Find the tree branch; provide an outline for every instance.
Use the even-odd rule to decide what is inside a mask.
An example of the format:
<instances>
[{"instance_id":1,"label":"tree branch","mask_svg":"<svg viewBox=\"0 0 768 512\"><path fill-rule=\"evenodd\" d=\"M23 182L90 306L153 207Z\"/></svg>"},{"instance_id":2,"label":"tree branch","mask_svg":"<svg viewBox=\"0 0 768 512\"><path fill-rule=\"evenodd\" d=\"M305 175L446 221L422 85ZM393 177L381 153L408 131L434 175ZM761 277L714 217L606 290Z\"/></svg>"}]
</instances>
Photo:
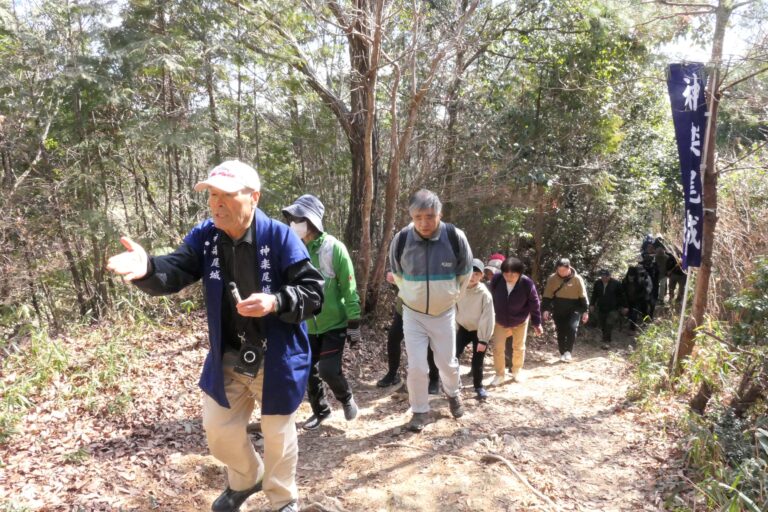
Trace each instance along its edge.
<instances>
[{"instance_id":1,"label":"tree branch","mask_svg":"<svg viewBox=\"0 0 768 512\"><path fill-rule=\"evenodd\" d=\"M720 92L723 92L729 89L734 87L739 84L756 76L768 71L768 66L755 72L745 76L720 88Z\"/></svg>"},{"instance_id":2,"label":"tree branch","mask_svg":"<svg viewBox=\"0 0 768 512\"><path fill-rule=\"evenodd\" d=\"M705 3L690 3L676 2L672 2L668 0L657 0L654 2L643 2L646 3L654 3L661 4L666 6L679 7L702 8L709 8L715 10L718 6Z\"/></svg>"},{"instance_id":3,"label":"tree branch","mask_svg":"<svg viewBox=\"0 0 768 512\"><path fill-rule=\"evenodd\" d=\"M279 61L285 62L306 77L309 87L315 91L335 115L348 138L352 138L354 131L351 122L349 110L340 98L324 85L310 65L308 58L297 42L279 23L260 14L251 9L238 4L233 0L225 0L230 4L236 6L244 12L257 18L263 19L263 24L270 27L281 36L293 53L295 58L288 59L269 52L249 41L243 41L244 45L253 51Z\"/></svg>"},{"instance_id":4,"label":"tree branch","mask_svg":"<svg viewBox=\"0 0 768 512\"><path fill-rule=\"evenodd\" d=\"M719 170L718 169L718 174L722 174L726 172L738 170L735 166L740 162L752 155L756 153L760 150L768 145L768 141L761 144L755 148L747 152L746 154L734 161L729 163L728 165Z\"/></svg>"}]
</instances>

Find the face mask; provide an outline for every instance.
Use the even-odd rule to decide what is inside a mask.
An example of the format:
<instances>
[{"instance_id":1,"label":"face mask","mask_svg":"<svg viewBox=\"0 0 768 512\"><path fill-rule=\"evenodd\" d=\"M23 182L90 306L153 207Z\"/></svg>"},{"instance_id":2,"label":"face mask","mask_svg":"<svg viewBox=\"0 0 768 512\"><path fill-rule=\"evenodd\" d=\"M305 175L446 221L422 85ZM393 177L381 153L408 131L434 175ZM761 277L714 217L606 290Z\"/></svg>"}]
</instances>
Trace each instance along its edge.
<instances>
[{"instance_id":1,"label":"face mask","mask_svg":"<svg viewBox=\"0 0 768 512\"><path fill-rule=\"evenodd\" d=\"M307 221L297 223L297 222L290 222L290 228L298 237L302 239L306 236L308 228L307 225Z\"/></svg>"}]
</instances>

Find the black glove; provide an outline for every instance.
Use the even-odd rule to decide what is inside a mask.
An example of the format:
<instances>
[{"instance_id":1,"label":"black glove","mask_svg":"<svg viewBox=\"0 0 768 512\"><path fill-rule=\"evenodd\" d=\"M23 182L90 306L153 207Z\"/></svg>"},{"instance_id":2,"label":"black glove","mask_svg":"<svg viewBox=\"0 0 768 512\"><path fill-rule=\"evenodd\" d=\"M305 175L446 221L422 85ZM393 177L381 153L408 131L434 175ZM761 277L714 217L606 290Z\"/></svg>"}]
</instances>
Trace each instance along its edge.
<instances>
[{"instance_id":1,"label":"black glove","mask_svg":"<svg viewBox=\"0 0 768 512\"><path fill-rule=\"evenodd\" d=\"M346 332L347 338L348 343L351 348L356 346L362 339L360 325L360 320L350 320L348 323Z\"/></svg>"}]
</instances>

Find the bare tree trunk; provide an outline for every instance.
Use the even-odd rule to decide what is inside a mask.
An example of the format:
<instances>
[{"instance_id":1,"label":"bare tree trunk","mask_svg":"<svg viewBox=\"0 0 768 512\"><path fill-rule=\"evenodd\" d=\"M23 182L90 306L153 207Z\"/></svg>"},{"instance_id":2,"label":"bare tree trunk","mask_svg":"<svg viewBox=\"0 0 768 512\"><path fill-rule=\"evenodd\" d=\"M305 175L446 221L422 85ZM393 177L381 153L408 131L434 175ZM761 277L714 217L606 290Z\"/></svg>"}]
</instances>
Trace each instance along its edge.
<instances>
[{"instance_id":1,"label":"bare tree trunk","mask_svg":"<svg viewBox=\"0 0 768 512\"><path fill-rule=\"evenodd\" d=\"M713 391L711 387L707 381L703 381L698 392L691 400L689 404L690 408L695 412L701 415L703 415L710 399L711 399Z\"/></svg>"},{"instance_id":2,"label":"bare tree trunk","mask_svg":"<svg viewBox=\"0 0 768 512\"><path fill-rule=\"evenodd\" d=\"M306 180L306 166L304 152L303 138L301 132L301 122L299 117L298 104L295 96L291 96L289 100L292 137L292 144L295 157L298 160L300 168L300 180L297 184L299 189L305 189L307 181Z\"/></svg>"},{"instance_id":3,"label":"bare tree trunk","mask_svg":"<svg viewBox=\"0 0 768 512\"><path fill-rule=\"evenodd\" d=\"M70 241L70 237L65 230L62 221L62 213L58 204L58 200L54 195L53 206L55 212L56 222L55 227L61 243L69 271L72 278L72 282L75 292L80 315L85 316L88 306L83 278L77 264L77 258L72 248Z\"/></svg>"},{"instance_id":4,"label":"bare tree trunk","mask_svg":"<svg viewBox=\"0 0 768 512\"><path fill-rule=\"evenodd\" d=\"M205 80L209 103L209 113L211 125L211 129L213 133L213 146L215 163L217 164L222 161L221 145L220 124L217 111L214 86L213 69L210 51L205 43L203 48L204 56ZM239 121L238 123L238 144L239 142ZM238 81L238 95L239 93L239 79Z\"/></svg>"},{"instance_id":5,"label":"bare tree trunk","mask_svg":"<svg viewBox=\"0 0 768 512\"><path fill-rule=\"evenodd\" d=\"M443 216L449 220L451 217L453 190L455 171L455 161L458 143L458 136L457 131L461 85L461 78L465 69L464 59L466 50L461 45L456 53L454 76L449 87L446 100L448 117L448 124L446 130L446 138L445 159L442 168L442 174L445 180L444 185L445 199L443 203ZM468 0L461 0L461 12L465 13L468 6Z\"/></svg>"},{"instance_id":6,"label":"bare tree trunk","mask_svg":"<svg viewBox=\"0 0 768 512\"><path fill-rule=\"evenodd\" d=\"M717 185L718 177L715 166L717 120L720 96L720 69L725 31L732 9L732 0L720 0L716 13L716 20L711 61L714 67L713 75L710 79L710 85L707 90L711 107L710 129L707 135L707 151L705 157L705 171L703 177L703 188L702 201L704 214L702 240L702 261L697 277L691 316L685 324L677 354L677 368L672 369L676 373L680 371L682 360L692 353L695 343L695 329L702 324L707 305L712 265L712 256L717 220Z\"/></svg>"},{"instance_id":7,"label":"bare tree trunk","mask_svg":"<svg viewBox=\"0 0 768 512\"><path fill-rule=\"evenodd\" d=\"M545 223L545 212L546 188L544 184L540 183L536 183L536 201L535 199L536 208L533 237L534 239L534 256L531 262L531 278L536 283L540 283L543 278L541 270L541 265L543 257L543 243Z\"/></svg>"},{"instance_id":8,"label":"bare tree trunk","mask_svg":"<svg viewBox=\"0 0 768 512\"><path fill-rule=\"evenodd\" d=\"M362 229L359 254L360 268L358 287L361 291L360 296L362 311L366 310L367 291L371 269L370 264L372 250L371 243L371 216L373 200L374 152L374 130L377 106L376 99L376 91L378 67L381 48L382 30L381 22L383 13L383 0L376 0L374 8L373 28L374 32L369 65L369 71L365 79L365 86L367 90L365 110L367 114L365 119L364 132L364 163L362 213Z\"/></svg>"},{"instance_id":9,"label":"bare tree trunk","mask_svg":"<svg viewBox=\"0 0 768 512\"><path fill-rule=\"evenodd\" d=\"M261 140L260 135L260 119L257 104L257 92L256 81L254 77L253 92L253 144L255 152L255 160L256 168L260 170L261 161L260 144Z\"/></svg>"},{"instance_id":10,"label":"bare tree trunk","mask_svg":"<svg viewBox=\"0 0 768 512\"><path fill-rule=\"evenodd\" d=\"M734 397L731 401L730 406L737 417L743 417L752 406L760 400L765 400L768 393L768 362L763 360L762 365L757 365L750 362L747 366Z\"/></svg>"},{"instance_id":11,"label":"bare tree trunk","mask_svg":"<svg viewBox=\"0 0 768 512\"><path fill-rule=\"evenodd\" d=\"M241 124L241 106L242 86L242 76L239 64L237 70L237 86L236 117L236 140L238 159L243 160L243 154L242 149L243 145L242 141Z\"/></svg>"}]
</instances>

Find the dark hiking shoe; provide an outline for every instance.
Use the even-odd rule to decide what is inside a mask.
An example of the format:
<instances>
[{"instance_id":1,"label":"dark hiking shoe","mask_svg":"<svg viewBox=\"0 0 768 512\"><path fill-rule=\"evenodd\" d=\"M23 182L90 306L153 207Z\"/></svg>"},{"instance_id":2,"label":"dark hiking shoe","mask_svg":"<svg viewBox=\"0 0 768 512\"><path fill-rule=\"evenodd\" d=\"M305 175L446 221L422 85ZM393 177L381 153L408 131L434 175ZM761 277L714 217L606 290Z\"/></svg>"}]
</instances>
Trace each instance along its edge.
<instances>
[{"instance_id":1,"label":"dark hiking shoe","mask_svg":"<svg viewBox=\"0 0 768 512\"><path fill-rule=\"evenodd\" d=\"M440 386L439 385L439 381L437 380L431 380L429 381L428 390L428 394L433 395L438 395L439 393Z\"/></svg>"},{"instance_id":2,"label":"dark hiking shoe","mask_svg":"<svg viewBox=\"0 0 768 512\"><path fill-rule=\"evenodd\" d=\"M261 491L262 487L262 481L258 481L255 485L248 489L240 491L235 491L228 487L212 504L211 508L212 512L235 512L239 510L241 505L254 493Z\"/></svg>"},{"instance_id":3,"label":"dark hiking shoe","mask_svg":"<svg viewBox=\"0 0 768 512\"><path fill-rule=\"evenodd\" d=\"M464 410L461 401L460 395L457 394L455 397L448 397L449 405L450 410L453 417L458 419L464 415Z\"/></svg>"},{"instance_id":4,"label":"dark hiking shoe","mask_svg":"<svg viewBox=\"0 0 768 512\"><path fill-rule=\"evenodd\" d=\"M484 400L488 398L488 393L485 389L484 387L477 387L476 389L475 387L476 398L479 400Z\"/></svg>"},{"instance_id":5,"label":"dark hiking shoe","mask_svg":"<svg viewBox=\"0 0 768 512\"><path fill-rule=\"evenodd\" d=\"M297 512L299 511L299 507L297 501L293 501L289 503L278 509L277 510L276 512Z\"/></svg>"},{"instance_id":6,"label":"dark hiking shoe","mask_svg":"<svg viewBox=\"0 0 768 512\"><path fill-rule=\"evenodd\" d=\"M304 423L303 428L306 430L314 430L318 428L321 424L323 422L330 416L330 411L327 413L318 415L314 414Z\"/></svg>"},{"instance_id":7,"label":"dark hiking shoe","mask_svg":"<svg viewBox=\"0 0 768 512\"><path fill-rule=\"evenodd\" d=\"M421 432L426 424L428 417L428 413L413 413L412 417L406 426L409 431L418 433Z\"/></svg>"},{"instance_id":8,"label":"dark hiking shoe","mask_svg":"<svg viewBox=\"0 0 768 512\"><path fill-rule=\"evenodd\" d=\"M347 403L343 404L343 408L345 419L348 421L354 420L357 416L358 412L358 407L353 397L350 397Z\"/></svg>"},{"instance_id":9,"label":"dark hiking shoe","mask_svg":"<svg viewBox=\"0 0 768 512\"><path fill-rule=\"evenodd\" d=\"M390 375L392 374L388 374L378 381L376 385L381 388L387 387L399 384L402 380L398 374Z\"/></svg>"}]
</instances>

